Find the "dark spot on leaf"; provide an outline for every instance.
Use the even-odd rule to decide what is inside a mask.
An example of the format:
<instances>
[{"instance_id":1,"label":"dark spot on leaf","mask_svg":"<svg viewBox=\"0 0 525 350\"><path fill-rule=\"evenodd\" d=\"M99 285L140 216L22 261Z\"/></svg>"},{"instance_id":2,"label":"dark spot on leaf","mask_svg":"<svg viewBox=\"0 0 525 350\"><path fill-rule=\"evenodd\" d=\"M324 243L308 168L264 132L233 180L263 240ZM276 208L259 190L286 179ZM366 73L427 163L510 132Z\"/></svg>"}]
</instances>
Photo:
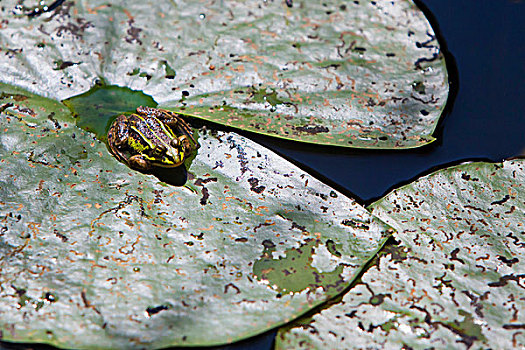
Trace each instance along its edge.
<instances>
[{"instance_id":1,"label":"dark spot on leaf","mask_svg":"<svg viewBox=\"0 0 525 350\"><path fill-rule=\"evenodd\" d=\"M491 205L501 205L503 204L510 199L510 196L508 195L504 195L506 196L502 199L501 200L492 202Z\"/></svg>"},{"instance_id":2,"label":"dark spot on leaf","mask_svg":"<svg viewBox=\"0 0 525 350\"><path fill-rule=\"evenodd\" d=\"M525 278L525 274L520 274L522 275L508 275L500 277L498 281L494 282L488 283L488 286L493 287L502 287L506 286L509 281L515 281L519 286L521 278Z\"/></svg>"},{"instance_id":3,"label":"dark spot on leaf","mask_svg":"<svg viewBox=\"0 0 525 350\"><path fill-rule=\"evenodd\" d=\"M209 197L209 192L207 188L205 187L204 186L201 190L202 196L200 200L200 204L202 205L206 205Z\"/></svg>"},{"instance_id":4,"label":"dark spot on leaf","mask_svg":"<svg viewBox=\"0 0 525 350\"><path fill-rule=\"evenodd\" d=\"M250 190L259 194L265 191L265 186L258 186L259 182L259 180L253 177L247 180L250 184Z\"/></svg>"},{"instance_id":5,"label":"dark spot on leaf","mask_svg":"<svg viewBox=\"0 0 525 350\"><path fill-rule=\"evenodd\" d=\"M308 232L305 227L300 225L293 221L292 220L292 225L290 229L291 230L295 229L299 229L300 231L304 233Z\"/></svg>"},{"instance_id":6,"label":"dark spot on leaf","mask_svg":"<svg viewBox=\"0 0 525 350\"><path fill-rule=\"evenodd\" d=\"M300 132L308 133L314 135L318 134L319 133L327 133L330 131L327 127L318 125L316 126L304 126L294 127L294 130L296 130Z\"/></svg>"},{"instance_id":7,"label":"dark spot on leaf","mask_svg":"<svg viewBox=\"0 0 525 350\"><path fill-rule=\"evenodd\" d=\"M502 261L504 263L510 267L512 267L512 265L518 262L519 262L519 260L518 258L508 259L506 257L502 256L498 256L498 260Z\"/></svg>"},{"instance_id":8,"label":"dark spot on leaf","mask_svg":"<svg viewBox=\"0 0 525 350\"><path fill-rule=\"evenodd\" d=\"M376 306L381 304L384 302L385 296L384 294L375 294L377 295L372 296L369 301L370 304Z\"/></svg>"},{"instance_id":9,"label":"dark spot on leaf","mask_svg":"<svg viewBox=\"0 0 525 350\"><path fill-rule=\"evenodd\" d=\"M80 64L82 62L74 62L70 61L56 60L55 62L54 60L55 68L54 66L53 70L62 70L69 67Z\"/></svg>"},{"instance_id":10,"label":"dark spot on leaf","mask_svg":"<svg viewBox=\"0 0 525 350\"><path fill-rule=\"evenodd\" d=\"M514 239L513 240L513 244L519 247L524 248L525 248L525 243L521 241L518 237L514 236L513 233L509 233L506 237ZM522 231L521 234L524 235L525 235L525 232Z\"/></svg>"},{"instance_id":11,"label":"dark spot on leaf","mask_svg":"<svg viewBox=\"0 0 525 350\"><path fill-rule=\"evenodd\" d=\"M125 38L126 42L131 43L137 42L140 45L142 45L142 42L139 37L140 33L143 30L134 26L134 19L129 19L128 23L129 27L127 31L128 36Z\"/></svg>"},{"instance_id":12,"label":"dark spot on leaf","mask_svg":"<svg viewBox=\"0 0 525 350\"><path fill-rule=\"evenodd\" d=\"M369 229L369 226L363 223L354 221L355 220L348 219L344 219L341 223L342 225L355 228L365 229L365 230Z\"/></svg>"},{"instance_id":13,"label":"dark spot on leaf","mask_svg":"<svg viewBox=\"0 0 525 350\"><path fill-rule=\"evenodd\" d=\"M68 241L68 237L61 233L56 229L54 229L54 232L55 236L56 236L62 240L62 242L66 242Z\"/></svg>"},{"instance_id":14,"label":"dark spot on leaf","mask_svg":"<svg viewBox=\"0 0 525 350\"><path fill-rule=\"evenodd\" d=\"M329 239L328 239L325 244L327 249L331 254L335 256L340 257L342 256L340 252L337 249L336 244L333 240Z\"/></svg>"},{"instance_id":15,"label":"dark spot on leaf","mask_svg":"<svg viewBox=\"0 0 525 350\"><path fill-rule=\"evenodd\" d=\"M206 205L210 195L208 190L204 185L210 182L217 182L217 178L215 177L212 177L204 179L200 178L196 178L194 182L195 186L202 186L201 193L202 193L202 197L200 200L200 204L202 205Z\"/></svg>"},{"instance_id":16,"label":"dark spot on leaf","mask_svg":"<svg viewBox=\"0 0 525 350\"><path fill-rule=\"evenodd\" d=\"M525 324L504 324L502 327L505 329L510 330L525 329Z\"/></svg>"},{"instance_id":17,"label":"dark spot on leaf","mask_svg":"<svg viewBox=\"0 0 525 350\"><path fill-rule=\"evenodd\" d=\"M198 234L191 234L191 236L199 240L202 240L204 238L204 234L202 231L201 233L197 235Z\"/></svg>"},{"instance_id":18,"label":"dark spot on leaf","mask_svg":"<svg viewBox=\"0 0 525 350\"><path fill-rule=\"evenodd\" d=\"M270 240L265 240L262 242L262 246L263 245L265 249L272 249L276 247L276 245Z\"/></svg>"},{"instance_id":19,"label":"dark spot on leaf","mask_svg":"<svg viewBox=\"0 0 525 350\"><path fill-rule=\"evenodd\" d=\"M148 307L146 310L147 314L151 317L153 315L158 313L162 311L169 310L171 306L167 305L160 305L158 306L152 307Z\"/></svg>"},{"instance_id":20,"label":"dark spot on leaf","mask_svg":"<svg viewBox=\"0 0 525 350\"><path fill-rule=\"evenodd\" d=\"M418 82L414 82L412 85L413 90L420 94L424 94L426 93L426 89L424 83L420 81L416 81Z\"/></svg>"},{"instance_id":21,"label":"dark spot on leaf","mask_svg":"<svg viewBox=\"0 0 525 350\"><path fill-rule=\"evenodd\" d=\"M240 294L241 292L239 288L234 284L232 283L230 283L226 285L224 289L224 294L227 294L229 289L231 288L235 290L236 294Z\"/></svg>"},{"instance_id":22,"label":"dark spot on leaf","mask_svg":"<svg viewBox=\"0 0 525 350\"><path fill-rule=\"evenodd\" d=\"M274 223L270 221L266 221L266 222L258 224L258 225L254 227L254 232L257 232L258 229L264 226L270 226L274 225Z\"/></svg>"},{"instance_id":23,"label":"dark spot on leaf","mask_svg":"<svg viewBox=\"0 0 525 350\"><path fill-rule=\"evenodd\" d=\"M457 257L457 253L458 254L460 250L461 249L458 248L454 249L451 253L451 259L449 260L455 260L463 264L465 264L464 260L461 259Z\"/></svg>"},{"instance_id":24,"label":"dark spot on leaf","mask_svg":"<svg viewBox=\"0 0 525 350\"><path fill-rule=\"evenodd\" d=\"M43 297L43 298L51 303L56 302L58 299L58 297L54 294L50 292L46 292Z\"/></svg>"},{"instance_id":25,"label":"dark spot on leaf","mask_svg":"<svg viewBox=\"0 0 525 350\"><path fill-rule=\"evenodd\" d=\"M357 315L357 310L354 310L349 313L346 313L345 316L351 318L355 317L356 313Z\"/></svg>"},{"instance_id":26,"label":"dark spot on leaf","mask_svg":"<svg viewBox=\"0 0 525 350\"><path fill-rule=\"evenodd\" d=\"M77 18L76 23L72 22L67 23L63 25L58 26L55 31L57 36L60 37L64 34L68 33L73 36L78 40L82 39L84 34L85 30L89 28L94 27L92 23L82 18Z\"/></svg>"}]
</instances>

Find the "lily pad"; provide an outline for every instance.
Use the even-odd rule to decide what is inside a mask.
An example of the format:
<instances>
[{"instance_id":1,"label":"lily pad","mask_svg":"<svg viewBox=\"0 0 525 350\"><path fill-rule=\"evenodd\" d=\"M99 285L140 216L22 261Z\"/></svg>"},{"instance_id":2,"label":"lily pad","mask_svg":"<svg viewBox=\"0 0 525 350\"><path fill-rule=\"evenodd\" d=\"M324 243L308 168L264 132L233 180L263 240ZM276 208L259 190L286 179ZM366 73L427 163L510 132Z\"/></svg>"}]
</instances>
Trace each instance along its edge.
<instances>
[{"instance_id":1,"label":"lily pad","mask_svg":"<svg viewBox=\"0 0 525 350\"><path fill-rule=\"evenodd\" d=\"M525 286L525 220L525 160L514 160L501 163L469 163L439 171L394 191L371 206L372 212L398 230L394 235L401 243L362 276L362 282L345 295L341 303L334 305L309 319L300 321L278 335L277 348L314 349L345 348L349 349L378 348L516 349L525 347L525 301L523 297Z\"/></svg>"},{"instance_id":2,"label":"lily pad","mask_svg":"<svg viewBox=\"0 0 525 350\"><path fill-rule=\"evenodd\" d=\"M124 113L134 113L138 106L156 107L157 103L149 96L139 91L134 91L128 88L113 86L109 86L97 85L89 91L73 98L62 101L73 113L76 118L77 126L87 131L94 133L99 140L106 141L108 130L115 117Z\"/></svg>"},{"instance_id":3,"label":"lily pad","mask_svg":"<svg viewBox=\"0 0 525 350\"><path fill-rule=\"evenodd\" d=\"M154 98L160 106L242 129L298 141L358 148L408 148L422 146L434 140L432 135L447 99L448 83L444 58L434 32L424 15L411 0L294 2L290 7L283 1L155 1L133 0L108 2L101 0L67 1L57 8L30 17L14 10L21 0L3 0L0 15L4 21L0 29L0 80L57 100L61 100L86 92L98 81L142 91Z\"/></svg>"},{"instance_id":4,"label":"lily pad","mask_svg":"<svg viewBox=\"0 0 525 350\"><path fill-rule=\"evenodd\" d=\"M4 341L47 343L68 348L156 348L177 345L210 345L226 343L257 334L290 321L347 288L364 264L380 248L391 229L354 201L322 183L272 152L237 134L198 130L200 149L188 170L188 179L183 187L170 186L152 176L133 171L112 157L102 142L73 124L64 105L2 84L1 88L0 141L0 329Z\"/></svg>"}]
</instances>

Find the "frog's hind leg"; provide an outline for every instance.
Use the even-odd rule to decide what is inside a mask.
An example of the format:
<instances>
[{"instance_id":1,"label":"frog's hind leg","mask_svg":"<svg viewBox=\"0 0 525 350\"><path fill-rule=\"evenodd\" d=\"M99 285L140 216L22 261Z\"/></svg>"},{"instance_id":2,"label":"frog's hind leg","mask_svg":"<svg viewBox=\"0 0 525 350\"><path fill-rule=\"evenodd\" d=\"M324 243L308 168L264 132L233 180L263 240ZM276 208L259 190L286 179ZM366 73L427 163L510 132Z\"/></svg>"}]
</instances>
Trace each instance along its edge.
<instances>
[{"instance_id":1,"label":"frog's hind leg","mask_svg":"<svg viewBox=\"0 0 525 350\"><path fill-rule=\"evenodd\" d=\"M121 115L116 118L108 132L108 139L110 139L112 144L121 149L123 145L127 145L129 134L129 123L128 119L125 115Z\"/></svg>"}]
</instances>

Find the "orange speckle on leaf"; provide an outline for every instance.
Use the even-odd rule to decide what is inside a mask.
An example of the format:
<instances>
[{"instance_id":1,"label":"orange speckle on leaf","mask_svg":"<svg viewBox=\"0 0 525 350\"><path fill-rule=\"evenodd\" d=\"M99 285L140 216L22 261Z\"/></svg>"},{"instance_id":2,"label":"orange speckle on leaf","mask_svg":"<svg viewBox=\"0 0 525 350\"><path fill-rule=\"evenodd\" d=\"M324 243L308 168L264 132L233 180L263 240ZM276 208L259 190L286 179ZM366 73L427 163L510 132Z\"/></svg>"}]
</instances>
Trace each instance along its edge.
<instances>
[{"instance_id":1,"label":"orange speckle on leaf","mask_svg":"<svg viewBox=\"0 0 525 350\"><path fill-rule=\"evenodd\" d=\"M134 18L131 14L127 9L123 9L124 13L125 13L129 20L133 20Z\"/></svg>"}]
</instances>

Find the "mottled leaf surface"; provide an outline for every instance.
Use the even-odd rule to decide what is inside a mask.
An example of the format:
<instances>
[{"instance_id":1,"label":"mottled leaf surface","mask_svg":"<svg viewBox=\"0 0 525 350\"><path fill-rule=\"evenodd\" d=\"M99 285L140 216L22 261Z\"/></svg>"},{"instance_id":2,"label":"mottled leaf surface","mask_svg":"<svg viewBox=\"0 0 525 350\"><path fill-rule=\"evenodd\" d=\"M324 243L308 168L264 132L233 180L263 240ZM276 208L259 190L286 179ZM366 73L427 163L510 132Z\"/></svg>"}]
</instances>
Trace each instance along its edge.
<instances>
[{"instance_id":1,"label":"mottled leaf surface","mask_svg":"<svg viewBox=\"0 0 525 350\"><path fill-rule=\"evenodd\" d=\"M209 345L229 342L262 332L291 320L346 288L364 263L377 251L391 230L362 207L268 150L234 133L198 131L200 148L188 171L188 181L184 187L169 186L152 176L133 171L113 158L102 143L75 125L62 104L1 84L0 145L0 329L4 341L43 342L69 348L154 348L175 345Z\"/></svg>"},{"instance_id":2,"label":"mottled leaf surface","mask_svg":"<svg viewBox=\"0 0 525 350\"><path fill-rule=\"evenodd\" d=\"M371 206L372 212L399 230L394 235L401 243L362 276L362 282L345 295L341 303L334 305L309 319L298 322L291 329L279 331L277 348L310 349L392 349L396 348L429 349L516 349L525 347L525 202L525 160L517 160L500 163L470 163L439 171L394 191Z\"/></svg>"},{"instance_id":3,"label":"mottled leaf surface","mask_svg":"<svg viewBox=\"0 0 525 350\"><path fill-rule=\"evenodd\" d=\"M155 1L133 0L108 2L104 0L65 1L60 7L37 16L14 15L13 10L20 0L5 0L0 10L0 80L55 99L64 99L87 91L98 81L142 91L152 96L160 105L231 126L293 140L358 148L404 148L417 147L433 141L432 134L447 99L448 85L445 62L433 30L424 15L410 0L388 1L296 1L291 8L282 1Z\"/></svg>"}]
</instances>

